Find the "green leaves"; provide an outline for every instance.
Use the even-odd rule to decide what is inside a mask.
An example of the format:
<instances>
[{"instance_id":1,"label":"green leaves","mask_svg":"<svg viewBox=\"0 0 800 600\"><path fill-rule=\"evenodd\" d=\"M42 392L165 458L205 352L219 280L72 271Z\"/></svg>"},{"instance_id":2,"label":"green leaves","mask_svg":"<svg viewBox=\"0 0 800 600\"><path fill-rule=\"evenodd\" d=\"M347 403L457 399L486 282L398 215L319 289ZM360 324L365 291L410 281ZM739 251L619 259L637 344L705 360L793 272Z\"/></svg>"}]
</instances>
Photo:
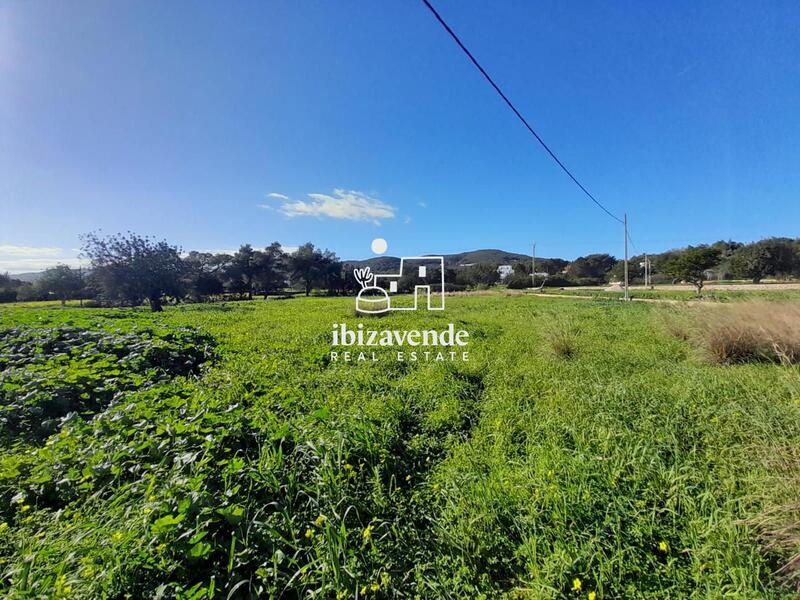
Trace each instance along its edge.
<instances>
[{"instance_id":1,"label":"green leaves","mask_svg":"<svg viewBox=\"0 0 800 600\"><path fill-rule=\"evenodd\" d=\"M156 520L151 527L153 534L157 536L162 536L174 530L185 518L185 514L172 515L168 514Z\"/></svg>"},{"instance_id":2,"label":"green leaves","mask_svg":"<svg viewBox=\"0 0 800 600\"><path fill-rule=\"evenodd\" d=\"M238 524L242 519L244 517L245 511L244 507L237 505L233 505L217 509L217 513L223 517L229 524L234 525Z\"/></svg>"},{"instance_id":3,"label":"green leaves","mask_svg":"<svg viewBox=\"0 0 800 600\"><path fill-rule=\"evenodd\" d=\"M125 392L157 385L167 378L197 374L203 364L213 357L213 340L209 335L188 329L178 330L147 328L135 328L127 332L87 329L71 326L62 326L44 329L22 326L0 331L0 435L40 440L58 429L62 418L71 413L87 417L99 412Z\"/></svg>"}]
</instances>

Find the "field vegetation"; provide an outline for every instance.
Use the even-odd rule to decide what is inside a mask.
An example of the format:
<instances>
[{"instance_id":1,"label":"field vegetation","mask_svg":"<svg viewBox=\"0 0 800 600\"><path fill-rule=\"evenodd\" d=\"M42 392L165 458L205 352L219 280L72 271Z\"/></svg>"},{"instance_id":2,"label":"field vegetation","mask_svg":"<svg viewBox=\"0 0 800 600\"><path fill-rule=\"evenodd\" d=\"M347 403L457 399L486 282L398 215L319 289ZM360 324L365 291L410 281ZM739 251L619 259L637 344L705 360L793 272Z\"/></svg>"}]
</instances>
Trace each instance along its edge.
<instances>
[{"instance_id":1,"label":"field vegetation","mask_svg":"<svg viewBox=\"0 0 800 600\"><path fill-rule=\"evenodd\" d=\"M695 291L688 289L684 290L666 289L654 285L654 289L632 288L629 296L634 300L657 300L680 301L729 302L776 301L800 301L800 289L764 289L721 289L705 290L699 300ZM541 294L572 296L581 296L603 300L624 300L624 290L614 290L582 288L545 288L537 292Z\"/></svg>"},{"instance_id":2,"label":"field vegetation","mask_svg":"<svg viewBox=\"0 0 800 600\"><path fill-rule=\"evenodd\" d=\"M359 324L351 298L315 298L169 306L161 313L141 308L105 309L36 304L0 307L0 595L11 598L560 598L791 598L797 596L797 499L800 495L800 372L792 360L712 360L701 345L720 325L667 305L540 298L522 295L449 296L445 313L424 312L369 319L370 328L443 329L451 322L470 332L469 361L396 362L384 353L377 362L331 362L331 323Z\"/></svg>"}]
</instances>

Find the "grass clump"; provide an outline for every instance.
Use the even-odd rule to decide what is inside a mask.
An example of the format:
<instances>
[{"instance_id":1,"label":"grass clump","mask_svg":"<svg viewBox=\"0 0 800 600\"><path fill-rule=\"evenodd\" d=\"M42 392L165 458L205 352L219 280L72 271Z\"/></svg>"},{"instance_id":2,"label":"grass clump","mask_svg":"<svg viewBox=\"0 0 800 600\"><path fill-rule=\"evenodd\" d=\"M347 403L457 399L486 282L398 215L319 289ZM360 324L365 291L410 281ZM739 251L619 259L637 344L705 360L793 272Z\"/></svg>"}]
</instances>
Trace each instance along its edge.
<instances>
[{"instance_id":1,"label":"grass clump","mask_svg":"<svg viewBox=\"0 0 800 600\"><path fill-rule=\"evenodd\" d=\"M580 332L578 327L570 319L556 319L547 326L545 330L545 336L547 343L553 354L559 358L566 360L574 358L578 353L578 336Z\"/></svg>"},{"instance_id":2,"label":"grass clump","mask_svg":"<svg viewBox=\"0 0 800 600\"><path fill-rule=\"evenodd\" d=\"M800 303L741 303L695 311L694 323L698 340L706 355L713 362L724 364L731 364L763 361L791 365L800 363Z\"/></svg>"}]
</instances>

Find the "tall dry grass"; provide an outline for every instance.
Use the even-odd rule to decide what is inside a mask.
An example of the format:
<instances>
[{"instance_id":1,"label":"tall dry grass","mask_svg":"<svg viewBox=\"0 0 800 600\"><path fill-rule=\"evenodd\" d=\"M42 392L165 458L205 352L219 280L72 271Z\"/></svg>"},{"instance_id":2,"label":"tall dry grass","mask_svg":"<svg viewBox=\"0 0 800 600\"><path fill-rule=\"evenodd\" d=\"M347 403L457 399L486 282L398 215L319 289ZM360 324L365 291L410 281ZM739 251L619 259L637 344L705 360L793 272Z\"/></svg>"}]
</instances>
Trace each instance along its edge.
<instances>
[{"instance_id":1,"label":"tall dry grass","mask_svg":"<svg viewBox=\"0 0 800 600\"><path fill-rule=\"evenodd\" d=\"M786 448L775 452L774 448L762 459L775 474L773 482L769 489L764 508L760 514L750 519L749 523L755 527L764 549L775 556L778 566L775 575L792 589L800 594L800 448Z\"/></svg>"},{"instance_id":2,"label":"tall dry grass","mask_svg":"<svg viewBox=\"0 0 800 600\"><path fill-rule=\"evenodd\" d=\"M699 308L694 313L689 330L684 334L691 339L695 339L707 358L713 362L725 364L766 361L790 365L800 363L800 303L764 302L744 302L733 304ZM673 325L672 329L678 332L682 329Z\"/></svg>"}]
</instances>

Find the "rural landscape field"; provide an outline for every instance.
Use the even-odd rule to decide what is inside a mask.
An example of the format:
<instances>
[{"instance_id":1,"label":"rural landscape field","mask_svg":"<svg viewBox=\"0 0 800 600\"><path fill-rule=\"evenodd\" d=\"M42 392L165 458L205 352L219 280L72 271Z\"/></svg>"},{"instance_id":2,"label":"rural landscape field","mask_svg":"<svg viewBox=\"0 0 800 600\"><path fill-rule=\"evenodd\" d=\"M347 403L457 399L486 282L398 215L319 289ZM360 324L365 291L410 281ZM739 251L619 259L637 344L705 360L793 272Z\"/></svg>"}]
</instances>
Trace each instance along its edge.
<instances>
[{"instance_id":1,"label":"rural landscape field","mask_svg":"<svg viewBox=\"0 0 800 600\"><path fill-rule=\"evenodd\" d=\"M333 1L1 0L0 5L0 600L800 600L800 35L800 3L795 0L496 2L487 0Z\"/></svg>"},{"instance_id":2,"label":"rural landscape field","mask_svg":"<svg viewBox=\"0 0 800 600\"><path fill-rule=\"evenodd\" d=\"M730 307L716 306L698 312L686 306L494 294L450 296L447 311L372 318L355 315L352 298L312 298L174 306L156 314L144 308L93 309L38 302L0 307L0 382L3 446L0 461L0 564L2 595L9 598L291 597L348 598L792 598L797 592L790 559L798 551L797 515L800 433L800 370L774 356L716 356L694 320ZM330 361L332 322L388 329L443 329L450 323L469 331L469 361ZM797 306L779 302L751 305L748 309L796 314Z\"/></svg>"}]
</instances>

